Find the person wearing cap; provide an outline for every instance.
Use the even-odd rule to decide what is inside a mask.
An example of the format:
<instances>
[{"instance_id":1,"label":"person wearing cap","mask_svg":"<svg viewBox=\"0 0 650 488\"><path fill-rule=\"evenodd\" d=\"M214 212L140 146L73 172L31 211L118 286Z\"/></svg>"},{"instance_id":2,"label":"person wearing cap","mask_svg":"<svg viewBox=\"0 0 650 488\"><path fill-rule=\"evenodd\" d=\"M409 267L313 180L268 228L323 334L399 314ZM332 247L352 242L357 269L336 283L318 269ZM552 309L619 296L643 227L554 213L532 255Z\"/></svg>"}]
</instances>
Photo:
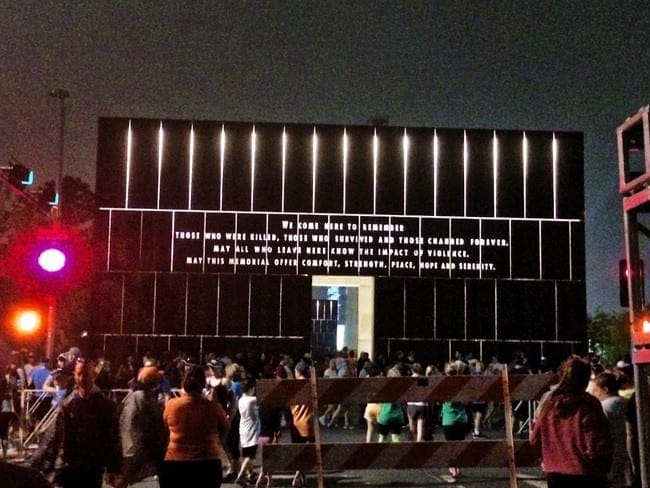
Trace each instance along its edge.
<instances>
[{"instance_id":1,"label":"person wearing cap","mask_svg":"<svg viewBox=\"0 0 650 488\"><path fill-rule=\"evenodd\" d=\"M119 410L119 418L120 434L122 445L123 467L122 471L114 480L114 487L122 488L148 477L158 474L164 457L168 439L167 431L162 417L163 409L158 401L156 389L161 382L162 372L155 366L144 366L138 373L136 380L132 382L131 389L120 405Z\"/></svg>"}]
</instances>

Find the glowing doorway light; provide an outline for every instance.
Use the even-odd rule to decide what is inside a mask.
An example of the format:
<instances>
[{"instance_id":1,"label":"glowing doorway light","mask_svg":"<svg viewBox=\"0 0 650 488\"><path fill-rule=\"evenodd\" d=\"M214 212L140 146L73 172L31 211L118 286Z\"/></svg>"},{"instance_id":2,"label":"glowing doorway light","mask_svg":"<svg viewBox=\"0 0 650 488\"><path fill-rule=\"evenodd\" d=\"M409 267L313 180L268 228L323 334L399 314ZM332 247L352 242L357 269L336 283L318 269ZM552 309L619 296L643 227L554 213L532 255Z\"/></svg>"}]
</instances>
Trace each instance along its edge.
<instances>
[{"instance_id":1,"label":"glowing doorway light","mask_svg":"<svg viewBox=\"0 0 650 488\"><path fill-rule=\"evenodd\" d=\"M188 158L189 156L189 172L188 205L188 209L192 210L192 198L193 176L194 157L195 147L195 134L194 129L192 123L190 132L189 151Z\"/></svg>"},{"instance_id":2,"label":"glowing doorway light","mask_svg":"<svg viewBox=\"0 0 650 488\"><path fill-rule=\"evenodd\" d=\"M157 208L160 209L161 180L162 169L163 163L163 157L164 135L163 124L161 120L159 129L158 140L158 153L157 186Z\"/></svg>"},{"instance_id":3,"label":"glowing doorway light","mask_svg":"<svg viewBox=\"0 0 650 488\"><path fill-rule=\"evenodd\" d=\"M16 329L21 333L26 334L31 334L40 328L41 322L41 317L39 313L33 310L26 310L18 314L15 325Z\"/></svg>"},{"instance_id":4,"label":"glowing doorway light","mask_svg":"<svg viewBox=\"0 0 650 488\"><path fill-rule=\"evenodd\" d=\"M38 259L38 263L41 268L49 273L53 273L61 271L64 267L66 263L66 257L64 253L59 249L55 248L48 248L40 253Z\"/></svg>"},{"instance_id":5,"label":"glowing doorway light","mask_svg":"<svg viewBox=\"0 0 650 488\"><path fill-rule=\"evenodd\" d=\"M347 131L344 127L343 138L343 143L342 147L343 157L343 213L346 213L346 199L347 177L348 153L348 140Z\"/></svg>"},{"instance_id":6,"label":"glowing doorway light","mask_svg":"<svg viewBox=\"0 0 650 488\"><path fill-rule=\"evenodd\" d=\"M553 186L553 213L554 219L557 219L558 180L558 142L556 138L555 133L553 133L552 144L552 164Z\"/></svg>"},{"instance_id":7,"label":"glowing doorway light","mask_svg":"<svg viewBox=\"0 0 650 488\"><path fill-rule=\"evenodd\" d=\"M317 167L318 145L318 138L316 130L316 127L314 127L312 142L312 212L315 212L316 184L317 180Z\"/></svg>"},{"instance_id":8,"label":"glowing doorway light","mask_svg":"<svg viewBox=\"0 0 650 488\"><path fill-rule=\"evenodd\" d=\"M463 196L464 196L463 200L464 204L463 208L464 216L467 216L467 188L469 157L469 148L467 135L467 131L464 130L463 133Z\"/></svg>"},{"instance_id":9,"label":"glowing doorway light","mask_svg":"<svg viewBox=\"0 0 650 488\"><path fill-rule=\"evenodd\" d=\"M282 188L281 192L282 196L281 207L281 211L284 212L285 204L285 191L286 169L287 145L287 139L286 126L283 127L282 142L282 152L281 156L282 162Z\"/></svg>"},{"instance_id":10,"label":"glowing doorway light","mask_svg":"<svg viewBox=\"0 0 650 488\"><path fill-rule=\"evenodd\" d=\"M523 135L522 146L522 153L523 175L523 194L524 218L528 217L527 216L527 187L528 165L528 140L524 131Z\"/></svg>"},{"instance_id":11,"label":"glowing doorway light","mask_svg":"<svg viewBox=\"0 0 650 488\"><path fill-rule=\"evenodd\" d=\"M377 178L379 158L379 141L376 130L375 128L373 139L373 214L376 214L377 186Z\"/></svg>"},{"instance_id":12,"label":"glowing doorway light","mask_svg":"<svg viewBox=\"0 0 650 488\"><path fill-rule=\"evenodd\" d=\"M220 192L219 209L222 210L223 208L223 188L224 178L225 158L226 140L225 125L222 124L222 127L220 137Z\"/></svg>"},{"instance_id":13,"label":"glowing doorway light","mask_svg":"<svg viewBox=\"0 0 650 488\"><path fill-rule=\"evenodd\" d=\"M433 180L434 190L434 204L433 215L437 215L438 192L439 152L439 140L437 134L437 130L434 130L433 140L432 144L433 158L433 174L434 182Z\"/></svg>"},{"instance_id":14,"label":"glowing doorway light","mask_svg":"<svg viewBox=\"0 0 650 488\"><path fill-rule=\"evenodd\" d=\"M407 205L407 186L408 166L409 138L406 129L404 129L403 142L403 214L406 215Z\"/></svg>"},{"instance_id":15,"label":"glowing doorway light","mask_svg":"<svg viewBox=\"0 0 650 488\"><path fill-rule=\"evenodd\" d=\"M493 133L493 145L492 149L493 167L493 214L496 218L498 211L498 197L497 199L498 191L498 166L499 148L497 135L495 130Z\"/></svg>"},{"instance_id":16,"label":"glowing doorway light","mask_svg":"<svg viewBox=\"0 0 650 488\"><path fill-rule=\"evenodd\" d=\"M131 164L132 152L132 131L131 120L129 120L127 135L126 161L126 171L125 180L126 178L125 187L125 208L129 208L129 196Z\"/></svg>"},{"instance_id":17,"label":"glowing doorway light","mask_svg":"<svg viewBox=\"0 0 650 488\"><path fill-rule=\"evenodd\" d=\"M253 126L251 134L251 187L250 206L250 210L253 211L254 209L254 201L255 179L255 174L256 152L256 135L255 126Z\"/></svg>"}]
</instances>

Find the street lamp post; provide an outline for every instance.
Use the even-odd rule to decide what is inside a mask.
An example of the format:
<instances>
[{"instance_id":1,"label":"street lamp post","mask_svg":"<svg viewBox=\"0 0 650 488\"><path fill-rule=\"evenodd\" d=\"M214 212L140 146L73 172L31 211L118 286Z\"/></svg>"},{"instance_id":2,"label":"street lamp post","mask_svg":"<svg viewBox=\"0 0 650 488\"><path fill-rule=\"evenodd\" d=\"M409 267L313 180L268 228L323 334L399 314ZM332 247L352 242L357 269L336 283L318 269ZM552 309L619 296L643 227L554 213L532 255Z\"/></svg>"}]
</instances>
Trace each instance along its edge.
<instances>
[{"instance_id":1,"label":"street lamp post","mask_svg":"<svg viewBox=\"0 0 650 488\"><path fill-rule=\"evenodd\" d=\"M55 184L55 192L59 199L57 207L60 207L61 202L60 202L62 190L63 176L64 152L65 124L66 111L65 106L65 99L71 95L68 90L58 88L50 91L50 96L60 100L60 118L59 137L58 150L59 154L57 170L57 176ZM53 212L53 218L57 221L60 216L60 208Z\"/></svg>"},{"instance_id":2,"label":"street lamp post","mask_svg":"<svg viewBox=\"0 0 650 488\"><path fill-rule=\"evenodd\" d=\"M52 208L51 216L55 226L60 218L61 192L62 194L64 156L65 124L66 109L65 108L65 99L69 97L70 93L66 90L60 88L51 90L49 96L56 98L60 101L60 119L58 149L58 156L57 175L55 183L55 194L58 198L57 205ZM56 324L56 309L57 301L55 296L52 293L48 298L47 330L46 333L46 354L49 359L54 358L54 347Z\"/></svg>"}]
</instances>

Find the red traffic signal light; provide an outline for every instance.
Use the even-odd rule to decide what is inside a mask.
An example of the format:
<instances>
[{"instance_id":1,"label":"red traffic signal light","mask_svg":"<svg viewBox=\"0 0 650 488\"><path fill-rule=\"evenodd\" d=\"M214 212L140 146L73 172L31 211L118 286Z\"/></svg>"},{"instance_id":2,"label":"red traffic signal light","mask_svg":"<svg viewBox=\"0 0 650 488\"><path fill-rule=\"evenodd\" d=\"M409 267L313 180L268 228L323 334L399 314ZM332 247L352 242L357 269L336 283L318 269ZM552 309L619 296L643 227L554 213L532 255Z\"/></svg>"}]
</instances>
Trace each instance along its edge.
<instances>
[{"instance_id":1,"label":"red traffic signal light","mask_svg":"<svg viewBox=\"0 0 650 488\"><path fill-rule=\"evenodd\" d=\"M5 262L2 267L6 270L6 274L22 288L30 293L36 293L42 295L57 296L64 292L77 287L89 273L92 263L91 253L83 238L72 229L65 229L59 226L55 226L51 228L39 228L19 235L11 245Z\"/></svg>"},{"instance_id":2,"label":"red traffic signal light","mask_svg":"<svg viewBox=\"0 0 650 488\"><path fill-rule=\"evenodd\" d=\"M633 349L633 358L635 363L650 363L650 314L646 312L641 314L637 317L632 325L632 332L631 330Z\"/></svg>"}]
</instances>

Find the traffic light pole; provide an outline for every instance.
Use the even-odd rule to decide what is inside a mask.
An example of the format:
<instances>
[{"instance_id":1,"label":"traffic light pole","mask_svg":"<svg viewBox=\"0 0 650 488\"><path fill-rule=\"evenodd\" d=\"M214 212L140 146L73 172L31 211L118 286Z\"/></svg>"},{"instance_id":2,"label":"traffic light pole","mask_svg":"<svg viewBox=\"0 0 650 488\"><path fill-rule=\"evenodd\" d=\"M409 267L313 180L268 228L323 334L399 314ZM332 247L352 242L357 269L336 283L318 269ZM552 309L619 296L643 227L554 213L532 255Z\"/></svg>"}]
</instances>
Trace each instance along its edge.
<instances>
[{"instance_id":1,"label":"traffic light pole","mask_svg":"<svg viewBox=\"0 0 650 488\"><path fill-rule=\"evenodd\" d=\"M48 312L47 316L46 341L45 352L47 358L53 361L54 357L54 345L55 335L56 313L56 297L52 295L47 297Z\"/></svg>"},{"instance_id":2,"label":"traffic light pole","mask_svg":"<svg viewBox=\"0 0 650 488\"><path fill-rule=\"evenodd\" d=\"M650 337L646 338L639 324L647 313L645 302L643 280L643 272L640 255L639 234L643 234L650 239L650 230L639 222L640 215L649 212L650 206L650 137L649 106L645 106L619 126L616 131L617 138L619 173L619 189L623 202L624 246L627 265L627 283L631 345L631 354L634 371L636 421L639 463L639 476L642 488L649 488L648 481L650 454L646 452L646 446L650 446L650 413L648 409L650 396ZM631 167L631 155L642 155L643 168Z\"/></svg>"}]
</instances>

